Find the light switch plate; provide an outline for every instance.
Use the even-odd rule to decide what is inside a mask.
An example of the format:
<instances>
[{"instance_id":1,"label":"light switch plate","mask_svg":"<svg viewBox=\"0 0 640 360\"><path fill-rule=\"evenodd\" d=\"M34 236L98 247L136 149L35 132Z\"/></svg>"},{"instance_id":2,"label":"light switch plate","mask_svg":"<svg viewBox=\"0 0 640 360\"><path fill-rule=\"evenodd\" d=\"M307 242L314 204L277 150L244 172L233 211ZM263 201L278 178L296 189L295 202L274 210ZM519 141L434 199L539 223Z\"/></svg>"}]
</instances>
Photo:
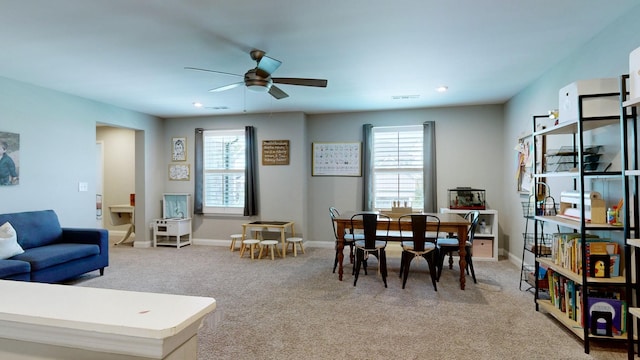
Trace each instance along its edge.
<instances>
[{"instance_id":1,"label":"light switch plate","mask_svg":"<svg viewBox=\"0 0 640 360\"><path fill-rule=\"evenodd\" d=\"M80 192L84 192L88 191L88 183L86 182L79 182L78 187L78 191Z\"/></svg>"}]
</instances>

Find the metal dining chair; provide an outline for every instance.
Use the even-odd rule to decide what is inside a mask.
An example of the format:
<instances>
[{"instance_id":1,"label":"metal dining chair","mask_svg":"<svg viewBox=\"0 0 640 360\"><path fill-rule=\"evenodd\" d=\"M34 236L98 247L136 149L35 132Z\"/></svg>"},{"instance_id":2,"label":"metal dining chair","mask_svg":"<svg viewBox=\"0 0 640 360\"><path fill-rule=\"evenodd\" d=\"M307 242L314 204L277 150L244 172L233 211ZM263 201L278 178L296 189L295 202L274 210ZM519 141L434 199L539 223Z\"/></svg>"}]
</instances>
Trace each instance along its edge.
<instances>
[{"instance_id":1,"label":"metal dining chair","mask_svg":"<svg viewBox=\"0 0 640 360\"><path fill-rule=\"evenodd\" d=\"M418 214L407 214L399 217L398 222L400 232L402 252L400 274L402 278L402 288L404 289L407 281L410 265L413 259L417 257L423 257L428 263L430 275L433 285L435 291L437 291L437 267L436 265L438 260L436 243L437 237L440 232L440 220L436 215ZM402 222L411 221L411 231L403 230ZM427 231L428 224L435 228Z\"/></svg>"},{"instance_id":2,"label":"metal dining chair","mask_svg":"<svg viewBox=\"0 0 640 360\"><path fill-rule=\"evenodd\" d=\"M378 273L382 274L381 275L386 289L387 281L386 246L391 220L389 216L373 213L361 213L351 216L351 232L358 228L355 223L361 222L364 233L364 239L355 241L355 250L356 256L354 274L354 286L356 286L358 279L361 266L364 265L366 274L367 259L369 255L375 256L378 261ZM378 230L378 222L382 223L381 230Z\"/></svg>"},{"instance_id":3,"label":"metal dining chair","mask_svg":"<svg viewBox=\"0 0 640 360\"><path fill-rule=\"evenodd\" d=\"M329 212L333 229L335 240L335 247L336 251L334 259L333 273L335 273L338 263L338 235L336 226L335 219L340 216L339 211L334 207L330 207ZM356 240L360 240L364 239L364 235L345 231L343 235L344 242L345 246L349 244L350 251L349 258L352 265L354 261L354 243ZM352 272L353 275L353 269Z\"/></svg>"},{"instance_id":4,"label":"metal dining chair","mask_svg":"<svg viewBox=\"0 0 640 360\"><path fill-rule=\"evenodd\" d=\"M474 283L477 283L473 266L472 257L472 245L475 235L476 228L479 220L479 211L474 210L469 212L464 216L471 224L468 229L467 236L467 240L465 244L465 253L466 269L464 269L468 274L470 269ZM437 279L439 281L444 264L444 260L447 255L449 255L449 269L453 268L452 252L459 252L459 240L456 236L451 238L438 238L436 243L439 255L439 266Z\"/></svg>"}]
</instances>

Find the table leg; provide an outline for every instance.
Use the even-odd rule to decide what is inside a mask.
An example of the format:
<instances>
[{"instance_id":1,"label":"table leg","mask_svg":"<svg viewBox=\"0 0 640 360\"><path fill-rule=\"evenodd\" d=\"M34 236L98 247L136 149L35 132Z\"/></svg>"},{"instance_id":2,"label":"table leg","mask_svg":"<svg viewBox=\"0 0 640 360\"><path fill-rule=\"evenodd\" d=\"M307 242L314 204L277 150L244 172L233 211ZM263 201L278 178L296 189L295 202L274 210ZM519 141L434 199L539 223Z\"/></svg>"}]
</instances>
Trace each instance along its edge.
<instances>
[{"instance_id":1,"label":"table leg","mask_svg":"<svg viewBox=\"0 0 640 360\"><path fill-rule=\"evenodd\" d=\"M240 256L241 258L244 253L245 250L246 252L244 241L246 238L246 227L247 226L243 225L241 241L240 247L241 245L240 252Z\"/></svg>"},{"instance_id":2,"label":"table leg","mask_svg":"<svg viewBox=\"0 0 640 360\"><path fill-rule=\"evenodd\" d=\"M459 255L460 261L459 259L460 275L460 286L461 290L465 290L465 286L466 278L465 280L466 260L466 252L467 230L465 226L464 231L459 232Z\"/></svg>"},{"instance_id":3,"label":"table leg","mask_svg":"<svg viewBox=\"0 0 640 360\"><path fill-rule=\"evenodd\" d=\"M285 226L281 227L281 246L283 250L282 255L283 258L286 258L285 237Z\"/></svg>"}]
</instances>

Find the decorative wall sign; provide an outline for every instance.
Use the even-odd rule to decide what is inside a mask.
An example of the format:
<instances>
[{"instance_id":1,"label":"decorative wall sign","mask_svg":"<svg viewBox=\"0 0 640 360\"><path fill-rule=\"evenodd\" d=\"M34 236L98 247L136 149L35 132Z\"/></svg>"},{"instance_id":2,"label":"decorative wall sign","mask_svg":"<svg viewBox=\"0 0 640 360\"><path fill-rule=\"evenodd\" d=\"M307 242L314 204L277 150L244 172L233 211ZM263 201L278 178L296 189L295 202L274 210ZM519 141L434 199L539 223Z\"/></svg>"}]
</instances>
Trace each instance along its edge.
<instances>
[{"instance_id":1,"label":"decorative wall sign","mask_svg":"<svg viewBox=\"0 0 640 360\"><path fill-rule=\"evenodd\" d=\"M289 140L264 140L262 143L262 165L289 165Z\"/></svg>"},{"instance_id":2,"label":"decorative wall sign","mask_svg":"<svg viewBox=\"0 0 640 360\"><path fill-rule=\"evenodd\" d=\"M347 142L343 143L335 142L317 142L312 144L312 176L361 176L361 142Z\"/></svg>"},{"instance_id":3,"label":"decorative wall sign","mask_svg":"<svg viewBox=\"0 0 640 360\"><path fill-rule=\"evenodd\" d=\"M19 181L19 156L20 144L19 133L0 132L0 186L18 185Z\"/></svg>"},{"instance_id":4,"label":"decorative wall sign","mask_svg":"<svg viewBox=\"0 0 640 360\"><path fill-rule=\"evenodd\" d=\"M169 164L169 180L176 181L188 181L190 178L190 164Z\"/></svg>"},{"instance_id":5,"label":"decorative wall sign","mask_svg":"<svg viewBox=\"0 0 640 360\"><path fill-rule=\"evenodd\" d=\"M186 137L174 137L171 144L172 154L172 161L187 161Z\"/></svg>"}]
</instances>

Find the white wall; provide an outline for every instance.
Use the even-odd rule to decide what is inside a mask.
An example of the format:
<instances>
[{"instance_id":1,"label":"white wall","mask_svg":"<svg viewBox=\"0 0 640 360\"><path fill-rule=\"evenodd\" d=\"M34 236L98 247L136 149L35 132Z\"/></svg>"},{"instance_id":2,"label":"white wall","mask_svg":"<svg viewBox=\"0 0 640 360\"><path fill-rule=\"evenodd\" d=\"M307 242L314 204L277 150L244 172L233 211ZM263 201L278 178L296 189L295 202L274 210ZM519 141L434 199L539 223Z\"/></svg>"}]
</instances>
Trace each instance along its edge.
<instances>
[{"instance_id":1,"label":"white wall","mask_svg":"<svg viewBox=\"0 0 640 360\"><path fill-rule=\"evenodd\" d=\"M577 80L612 77L616 77L629 72L628 61L630 52L640 46L640 24L637 20L640 16L640 5L613 23L571 56L562 60L539 79L522 91L505 105L505 126L504 137L505 149L502 160L505 165L503 177L506 190L505 195L504 212L500 215L505 237L505 247L514 261L521 261L523 242L521 234L524 230L524 221L522 217L521 204L528 197L519 195L512 189L516 189L515 178L516 164L513 151L508 151L515 146L518 137L525 133L531 133L533 115L544 115L550 110L559 108L558 93L559 89Z\"/></svg>"},{"instance_id":2,"label":"white wall","mask_svg":"<svg viewBox=\"0 0 640 360\"><path fill-rule=\"evenodd\" d=\"M20 183L16 186L0 186L0 213L48 209L55 209L63 226L76 227L95 227L96 165L96 123L102 123L137 129L136 135L142 138L135 144L146 147L140 156L144 157L143 161L136 161L136 180L145 182L135 186L141 190L144 201L144 192L162 193L149 179L154 179L159 166L154 151L163 135L160 120L153 117L7 79L0 77L0 131L20 133ZM139 208L138 219L143 225L147 210L146 205ZM88 182L88 192L78 192L78 182Z\"/></svg>"}]
</instances>

